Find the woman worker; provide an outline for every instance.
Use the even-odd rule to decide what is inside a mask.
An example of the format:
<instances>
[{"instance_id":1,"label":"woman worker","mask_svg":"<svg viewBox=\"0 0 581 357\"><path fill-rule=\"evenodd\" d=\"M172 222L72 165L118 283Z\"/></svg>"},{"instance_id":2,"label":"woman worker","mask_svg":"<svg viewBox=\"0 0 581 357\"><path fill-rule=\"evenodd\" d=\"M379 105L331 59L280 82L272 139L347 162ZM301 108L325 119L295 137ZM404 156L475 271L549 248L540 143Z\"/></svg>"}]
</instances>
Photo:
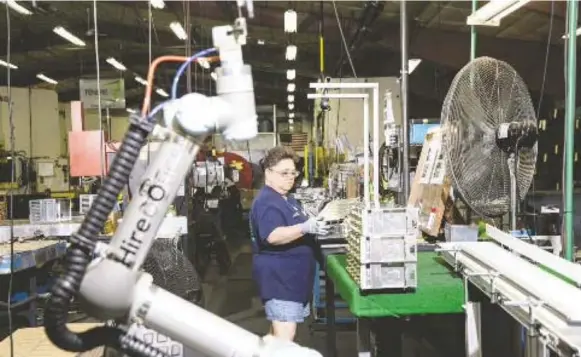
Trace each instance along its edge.
<instances>
[{"instance_id":1,"label":"woman worker","mask_svg":"<svg viewBox=\"0 0 581 357\"><path fill-rule=\"evenodd\" d=\"M271 332L274 336L290 341L294 339L298 322L302 323L309 314L309 303L314 282L315 266L315 235L327 233L325 229L315 218L309 218L295 199L287 194L293 187L298 174L295 167L296 157L291 149L283 147L275 147L268 152L263 161L265 176L265 184L256 197L252 205L250 216L250 226L254 249L253 276L258 285L261 298L264 304L267 318L272 323Z\"/></svg>"}]
</instances>

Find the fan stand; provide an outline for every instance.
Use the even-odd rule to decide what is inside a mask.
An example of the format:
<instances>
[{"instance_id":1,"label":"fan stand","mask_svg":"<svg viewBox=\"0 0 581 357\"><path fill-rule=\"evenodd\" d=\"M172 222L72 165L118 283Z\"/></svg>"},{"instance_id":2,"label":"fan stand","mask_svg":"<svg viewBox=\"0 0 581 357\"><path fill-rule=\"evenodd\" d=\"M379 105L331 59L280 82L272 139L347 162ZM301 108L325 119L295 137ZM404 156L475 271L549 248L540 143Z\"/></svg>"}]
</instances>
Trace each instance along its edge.
<instances>
[{"instance_id":1,"label":"fan stand","mask_svg":"<svg viewBox=\"0 0 581 357\"><path fill-rule=\"evenodd\" d=\"M517 201L518 203L517 194L517 178L516 174L517 168L517 153L511 153L507 159L507 163L509 168L510 180L510 231L516 231L517 213Z\"/></svg>"},{"instance_id":2,"label":"fan stand","mask_svg":"<svg viewBox=\"0 0 581 357\"><path fill-rule=\"evenodd\" d=\"M517 176L519 148L532 148L535 144L537 140L537 128L535 123L531 122L510 122L510 123L501 123L497 129L496 138L496 143L501 150L508 154L507 164L508 164L510 179L510 230L515 232L517 220L518 194Z\"/></svg>"}]
</instances>

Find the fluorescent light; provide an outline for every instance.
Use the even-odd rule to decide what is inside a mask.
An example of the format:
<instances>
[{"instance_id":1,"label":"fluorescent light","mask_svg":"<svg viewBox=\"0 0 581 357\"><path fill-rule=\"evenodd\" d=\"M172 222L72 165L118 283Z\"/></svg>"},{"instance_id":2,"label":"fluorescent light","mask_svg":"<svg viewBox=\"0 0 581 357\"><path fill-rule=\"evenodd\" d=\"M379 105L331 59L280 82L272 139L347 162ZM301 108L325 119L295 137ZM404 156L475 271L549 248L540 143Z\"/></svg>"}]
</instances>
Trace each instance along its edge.
<instances>
[{"instance_id":1,"label":"fluorescent light","mask_svg":"<svg viewBox=\"0 0 581 357\"><path fill-rule=\"evenodd\" d=\"M211 73L211 78L216 81L217 79L217 74L214 72Z\"/></svg>"},{"instance_id":2,"label":"fluorescent light","mask_svg":"<svg viewBox=\"0 0 581 357\"><path fill-rule=\"evenodd\" d=\"M288 114L288 116L290 119L294 119L295 115L292 111L291 113Z\"/></svg>"},{"instance_id":3,"label":"fluorescent light","mask_svg":"<svg viewBox=\"0 0 581 357\"><path fill-rule=\"evenodd\" d=\"M499 26L501 20L529 2L531 0L492 0L467 17L467 25L495 26Z\"/></svg>"},{"instance_id":4,"label":"fluorescent light","mask_svg":"<svg viewBox=\"0 0 581 357\"><path fill-rule=\"evenodd\" d=\"M183 27L180 23L176 21L177 22L172 22L169 27L174 33L178 39L182 40L186 40L188 37L186 32Z\"/></svg>"},{"instance_id":5,"label":"fluorescent light","mask_svg":"<svg viewBox=\"0 0 581 357\"><path fill-rule=\"evenodd\" d=\"M577 29L575 33L576 37L577 36L581 35L581 27ZM566 34L562 36L563 39L567 39L569 37L568 34Z\"/></svg>"},{"instance_id":6,"label":"fluorescent light","mask_svg":"<svg viewBox=\"0 0 581 357\"><path fill-rule=\"evenodd\" d=\"M261 39L258 39L257 42L258 45L264 45L265 43L265 41Z\"/></svg>"},{"instance_id":7,"label":"fluorescent light","mask_svg":"<svg viewBox=\"0 0 581 357\"><path fill-rule=\"evenodd\" d=\"M291 110L295 109L294 108L294 104L293 103L289 103L288 105L288 109Z\"/></svg>"},{"instance_id":8,"label":"fluorescent light","mask_svg":"<svg viewBox=\"0 0 581 357\"><path fill-rule=\"evenodd\" d=\"M296 70L292 69L290 69L286 71L287 80L294 80L296 77Z\"/></svg>"},{"instance_id":9,"label":"fluorescent light","mask_svg":"<svg viewBox=\"0 0 581 357\"><path fill-rule=\"evenodd\" d=\"M82 40L68 31L64 28L60 26L58 26L53 29L53 32L61 37L66 40L77 46L81 47L85 47L86 43Z\"/></svg>"},{"instance_id":10,"label":"fluorescent light","mask_svg":"<svg viewBox=\"0 0 581 357\"><path fill-rule=\"evenodd\" d=\"M291 124L295 123L294 122L294 120L292 119L288 119L288 123Z\"/></svg>"},{"instance_id":11,"label":"fluorescent light","mask_svg":"<svg viewBox=\"0 0 581 357\"><path fill-rule=\"evenodd\" d=\"M150 2L151 6L157 9L163 9L165 6L165 4L163 0L150 0Z\"/></svg>"},{"instance_id":12,"label":"fluorescent light","mask_svg":"<svg viewBox=\"0 0 581 357\"><path fill-rule=\"evenodd\" d=\"M106 59L107 60L105 61L118 70L123 71L124 71L127 69L122 63L118 61L115 58L111 57L110 57Z\"/></svg>"},{"instance_id":13,"label":"fluorescent light","mask_svg":"<svg viewBox=\"0 0 581 357\"><path fill-rule=\"evenodd\" d=\"M293 83L289 83L287 86L287 92L292 93L295 91L296 87L297 86Z\"/></svg>"},{"instance_id":14,"label":"fluorescent light","mask_svg":"<svg viewBox=\"0 0 581 357\"><path fill-rule=\"evenodd\" d=\"M134 109L128 108L126 108L126 111L131 114L135 114L138 112Z\"/></svg>"},{"instance_id":15,"label":"fluorescent light","mask_svg":"<svg viewBox=\"0 0 581 357\"><path fill-rule=\"evenodd\" d=\"M135 76L134 78L136 82L137 82L145 86L147 85L147 81L141 77L139 76Z\"/></svg>"},{"instance_id":16,"label":"fluorescent light","mask_svg":"<svg viewBox=\"0 0 581 357\"><path fill-rule=\"evenodd\" d=\"M165 97L169 97L169 94L167 92L160 88L158 88L157 90L156 88L156 93L161 96Z\"/></svg>"},{"instance_id":17,"label":"fluorescent light","mask_svg":"<svg viewBox=\"0 0 581 357\"><path fill-rule=\"evenodd\" d=\"M289 103L293 103L294 101L294 95L288 95L287 100Z\"/></svg>"},{"instance_id":18,"label":"fluorescent light","mask_svg":"<svg viewBox=\"0 0 581 357\"><path fill-rule=\"evenodd\" d=\"M418 67L422 60L420 59L411 59L409 60L408 61L408 74L410 74Z\"/></svg>"},{"instance_id":19,"label":"fluorescent light","mask_svg":"<svg viewBox=\"0 0 581 357\"><path fill-rule=\"evenodd\" d=\"M297 47L294 45L289 45L288 47L287 45L285 56L286 60L287 60L291 61L296 59L297 53Z\"/></svg>"},{"instance_id":20,"label":"fluorescent light","mask_svg":"<svg viewBox=\"0 0 581 357\"><path fill-rule=\"evenodd\" d=\"M0 59L0 65L11 69L18 69L18 67L16 65L12 64Z\"/></svg>"},{"instance_id":21,"label":"fluorescent light","mask_svg":"<svg viewBox=\"0 0 581 357\"><path fill-rule=\"evenodd\" d=\"M43 74L37 74L37 78L48 83L55 85L58 83L57 81L51 78L46 76Z\"/></svg>"},{"instance_id":22,"label":"fluorescent light","mask_svg":"<svg viewBox=\"0 0 581 357\"><path fill-rule=\"evenodd\" d=\"M297 32L297 13L293 10L287 10L284 14L284 31L288 33L293 33Z\"/></svg>"},{"instance_id":23,"label":"fluorescent light","mask_svg":"<svg viewBox=\"0 0 581 357\"><path fill-rule=\"evenodd\" d=\"M290 124L289 127L289 131L294 131L294 128L292 124Z\"/></svg>"},{"instance_id":24,"label":"fluorescent light","mask_svg":"<svg viewBox=\"0 0 581 357\"><path fill-rule=\"evenodd\" d=\"M31 11L17 3L16 1L12 0L0 0L0 3L4 3L8 5L11 9L23 15L31 15L32 13Z\"/></svg>"},{"instance_id":25,"label":"fluorescent light","mask_svg":"<svg viewBox=\"0 0 581 357\"><path fill-rule=\"evenodd\" d=\"M210 69L210 65L209 61L205 58L201 57L203 58L199 58L197 61L200 66L205 69Z\"/></svg>"}]
</instances>

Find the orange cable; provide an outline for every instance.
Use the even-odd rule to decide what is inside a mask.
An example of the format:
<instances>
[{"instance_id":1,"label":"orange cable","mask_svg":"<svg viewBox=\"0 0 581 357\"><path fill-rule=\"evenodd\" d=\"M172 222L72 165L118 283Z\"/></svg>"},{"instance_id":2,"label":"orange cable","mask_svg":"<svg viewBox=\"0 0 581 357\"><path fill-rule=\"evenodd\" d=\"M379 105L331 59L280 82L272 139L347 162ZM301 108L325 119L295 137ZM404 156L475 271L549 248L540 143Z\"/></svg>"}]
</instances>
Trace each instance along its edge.
<instances>
[{"instance_id":1,"label":"orange cable","mask_svg":"<svg viewBox=\"0 0 581 357\"><path fill-rule=\"evenodd\" d=\"M151 64L148 71L147 78L147 82L145 90L145 95L143 103L141 115L144 116L146 115L150 108L154 74L157 66L163 62L183 62L187 61L191 57L179 56L162 56L155 59ZM201 59L205 59L209 62L213 62L219 60L219 57L215 56L213 57L202 57L195 60L192 62L197 62Z\"/></svg>"}]
</instances>

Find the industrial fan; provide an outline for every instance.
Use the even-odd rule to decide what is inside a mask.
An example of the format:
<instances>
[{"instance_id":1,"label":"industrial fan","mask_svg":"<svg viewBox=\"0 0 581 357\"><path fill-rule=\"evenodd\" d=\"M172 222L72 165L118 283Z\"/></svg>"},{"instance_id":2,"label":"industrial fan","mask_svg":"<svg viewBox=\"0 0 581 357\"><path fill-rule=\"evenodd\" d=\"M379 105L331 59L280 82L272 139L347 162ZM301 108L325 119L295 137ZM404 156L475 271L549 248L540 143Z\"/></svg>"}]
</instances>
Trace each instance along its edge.
<instances>
[{"instance_id":1,"label":"industrial fan","mask_svg":"<svg viewBox=\"0 0 581 357\"><path fill-rule=\"evenodd\" d=\"M511 211L511 229L515 231L517 205L525 196L531 184L535 169L537 154L537 138L538 134L534 109L528 90L522 78L510 65L502 61L487 57L480 57L470 62L455 76L444 102L441 119L443 137L442 148L445 163L455 190L463 201L477 214L487 217L497 217Z\"/></svg>"}]
</instances>

